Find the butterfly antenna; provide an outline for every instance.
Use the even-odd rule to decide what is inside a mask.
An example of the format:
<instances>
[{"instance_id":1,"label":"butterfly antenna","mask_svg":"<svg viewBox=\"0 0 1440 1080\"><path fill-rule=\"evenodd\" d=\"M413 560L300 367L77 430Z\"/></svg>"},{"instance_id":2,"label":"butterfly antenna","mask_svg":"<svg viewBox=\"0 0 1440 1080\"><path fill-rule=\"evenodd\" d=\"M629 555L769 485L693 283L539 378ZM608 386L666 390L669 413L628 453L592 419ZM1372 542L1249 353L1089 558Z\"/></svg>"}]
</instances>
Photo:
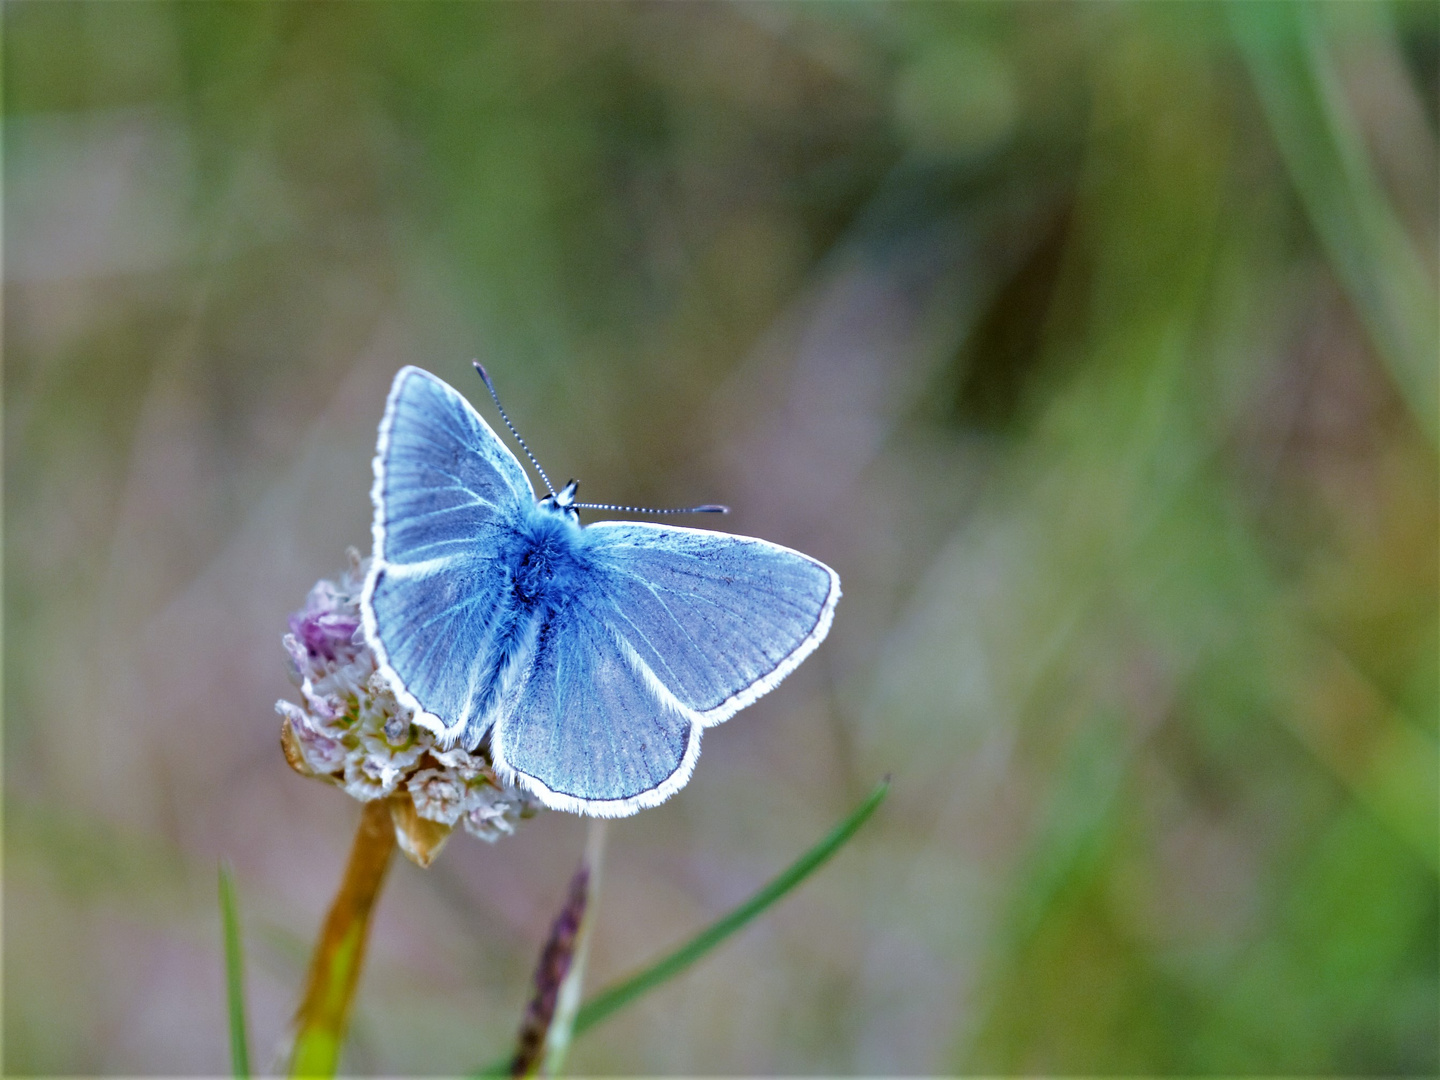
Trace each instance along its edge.
<instances>
[{"instance_id":1,"label":"butterfly antenna","mask_svg":"<svg viewBox=\"0 0 1440 1080\"><path fill-rule=\"evenodd\" d=\"M574 503L573 506L578 509L589 509L631 513L654 514L709 513L717 513L724 514L729 512L729 508L723 505L715 504L708 504L687 508L648 508L608 504Z\"/></svg>"},{"instance_id":2,"label":"butterfly antenna","mask_svg":"<svg viewBox=\"0 0 1440 1080\"><path fill-rule=\"evenodd\" d=\"M542 467L523 439L505 411L491 380L482 364L477 360L472 360L473 366L482 379L496 405L499 412L506 425L543 480L551 496L556 494L555 490Z\"/></svg>"}]
</instances>

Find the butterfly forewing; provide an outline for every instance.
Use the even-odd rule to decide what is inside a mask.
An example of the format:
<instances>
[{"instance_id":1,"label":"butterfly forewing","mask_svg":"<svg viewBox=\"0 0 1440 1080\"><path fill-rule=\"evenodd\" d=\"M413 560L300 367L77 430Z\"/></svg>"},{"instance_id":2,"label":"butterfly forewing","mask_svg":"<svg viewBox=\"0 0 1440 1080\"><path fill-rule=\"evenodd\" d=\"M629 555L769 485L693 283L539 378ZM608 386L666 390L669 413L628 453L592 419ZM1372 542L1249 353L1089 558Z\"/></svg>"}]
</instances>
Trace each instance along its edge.
<instances>
[{"instance_id":1,"label":"butterfly forewing","mask_svg":"<svg viewBox=\"0 0 1440 1080\"><path fill-rule=\"evenodd\" d=\"M386 562L411 564L452 554L473 554L484 543L487 531L511 521L534 501L533 492L521 466L467 401L448 385L417 368L406 367L395 378L382 427L375 463L376 551Z\"/></svg>"},{"instance_id":2,"label":"butterfly forewing","mask_svg":"<svg viewBox=\"0 0 1440 1080\"><path fill-rule=\"evenodd\" d=\"M395 378L380 431L373 490L375 556L362 605L367 635L397 696L417 712L417 720L450 739L473 727L491 708L518 629L505 601L507 576L503 551L513 544L513 522L533 504L533 493L520 465L468 403L449 386L420 369L406 367Z\"/></svg>"}]
</instances>

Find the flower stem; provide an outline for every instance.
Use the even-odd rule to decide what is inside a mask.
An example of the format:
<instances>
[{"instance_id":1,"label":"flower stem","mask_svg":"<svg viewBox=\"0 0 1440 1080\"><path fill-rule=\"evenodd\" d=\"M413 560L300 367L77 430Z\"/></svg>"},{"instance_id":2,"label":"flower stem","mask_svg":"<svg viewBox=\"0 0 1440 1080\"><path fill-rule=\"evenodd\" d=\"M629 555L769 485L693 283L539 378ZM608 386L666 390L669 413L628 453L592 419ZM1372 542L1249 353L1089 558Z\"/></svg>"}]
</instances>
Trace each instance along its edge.
<instances>
[{"instance_id":1,"label":"flower stem","mask_svg":"<svg viewBox=\"0 0 1440 1080\"><path fill-rule=\"evenodd\" d=\"M312 956L305 993L295 1019L296 1034L290 1070L291 1077L330 1077L335 1073L364 956L372 910L382 886L395 844L395 831L387 799L376 799L365 804L342 884L334 900Z\"/></svg>"}]
</instances>

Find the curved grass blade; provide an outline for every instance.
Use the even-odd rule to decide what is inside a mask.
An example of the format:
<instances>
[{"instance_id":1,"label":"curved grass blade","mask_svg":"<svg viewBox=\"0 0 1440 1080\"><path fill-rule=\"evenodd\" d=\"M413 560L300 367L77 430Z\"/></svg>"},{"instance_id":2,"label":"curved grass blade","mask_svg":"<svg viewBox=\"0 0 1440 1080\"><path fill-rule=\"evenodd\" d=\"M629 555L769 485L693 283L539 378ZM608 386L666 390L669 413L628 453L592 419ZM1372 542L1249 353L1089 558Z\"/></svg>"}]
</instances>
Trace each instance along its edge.
<instances>
[{"instance_id":1,"label":"curved grass blade","mask_svg":"<svg viewBox=\"0 0 1440 1080\"><path fill-rule=\"evenodd\" d=\"M888 792L890 779L887 775L867 798L826 836L746 901L659 960L632 976L600 992L580 1007L573 1024L573 1036L577 1037L686 969L781 899L821 866L852 838L878 808ZM479 1076L506 1076L509 1060L493 1063L475 1074Z\"/></svg>"},{"instance_id":2,"label":"curved grass blade","mask_svg":"<svg viewBox=\"0 0 1440 1080\"><path fill-rule=\"evenodd\" d=\"M844 845L876 810L888 792L889 777L881 781L867 799L818 843L748 900L663 958L637 974L601 992L581 1007L575 1021L574 1032L577 1036L684 970L782 898L822 865Z\"/></svg>"},{"instance_id":3,"label":"curved grass blade","mask_svg":"<svg viewBox=\"0 0 1440 1080\"><path fill-rule=\"evenodd\" d=\"M1420 428L1433 443L1440 440L1435 405L1440 390L1435 362L1437 322L1440 318L1433 281L1385 191L1355 119L1345 101L1332 55L1334 30L1327 32L1322 4L1231 1L1227 6L1231 25L1285 164L1320 242ZM1349 17L1366 20L1369 32L1383 37L1386 9L1380 5L1349 5Z\"/></svg>"},{"instance_id":4,"label":"curved grass blade","mask_svg":"<svg viewBox=\"0 0 1440 1080\"><path fill-rule=\"evenodd\" d=\"M228 863L222 861L219 866L219 897L221 910L227 987L227 998L232 1069L233 1076L247 1079L250 1075L247 1025L244 994L243 954L233 873Z\"/></svg>"}]
</instances>

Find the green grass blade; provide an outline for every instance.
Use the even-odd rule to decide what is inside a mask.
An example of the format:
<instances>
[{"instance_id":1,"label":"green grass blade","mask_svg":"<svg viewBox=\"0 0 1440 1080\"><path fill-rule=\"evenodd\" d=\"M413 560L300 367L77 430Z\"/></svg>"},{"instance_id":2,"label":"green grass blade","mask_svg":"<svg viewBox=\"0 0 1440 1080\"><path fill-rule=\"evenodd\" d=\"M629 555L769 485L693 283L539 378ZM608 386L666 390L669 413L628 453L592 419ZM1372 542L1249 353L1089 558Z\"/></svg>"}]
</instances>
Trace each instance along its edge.
<instances>
[{"instance_id":1,"label":"green grass blade","mask_svg":"<svg viewBox=\"0 0 1440 1080\"><path fill-rule=\"evenodd\" d=\"M577 1037L645 994L682 972L781 899L820 867L851 839L877 809L888 793L890 781L888 776L881 781L867 798L826 836L749 899L644 970L602 991L581 1006L574 1020L572 1037ZM473 1074L478 1077L505 1076L509 1059L492 1063Z\"/></svg>"},{"instance_id":2,"label":"green grass blade","mask_svg":"<svg viewBox=\"0 0 1440 1080\"><path fill-rule=\"evenodd\" d=\"M1290 176L1321 244L1419 426L1433 442L1440 441L1435 405L1440 389L1435 359L1440 308L1425 265L1389 200L1359 128L1346 103L1332 55L1335 30L1328 29L1323 6L1308 3L1232 1L1227 8L1233 30ZM1382 5L1356 5L1346 15L1374 35L1383 35L1386 13Z\"/></svg>"},{"instance_id":3,"label":"green grass blade","mask_svg":"<svg viewBox=\"0 0 1440 1080\"><path fill-rule=\"evenodd\" d=\"M879 783L867 799L825 837L749 899L661 959L640 972L601 992L581 1007L574 1022L574 1033L578 1036L687 968L781 899L821 866L845 844L873 814L888 793L889 777Z\"/></svg>"},{"instance_id":4,"label":"green grass blade","mask_svg":"<svg viewBox=\"0 0 1440 1080\"><path fill-rule=\"evenodd\" d=\"M243 956L237 904L232 871L227 863L222 862L219 867L219 895L222 919L227 986L227 999L233 1076L247 1079L250 1075L247 1025L244 996Z\"/></svg>"}]
</instances>

